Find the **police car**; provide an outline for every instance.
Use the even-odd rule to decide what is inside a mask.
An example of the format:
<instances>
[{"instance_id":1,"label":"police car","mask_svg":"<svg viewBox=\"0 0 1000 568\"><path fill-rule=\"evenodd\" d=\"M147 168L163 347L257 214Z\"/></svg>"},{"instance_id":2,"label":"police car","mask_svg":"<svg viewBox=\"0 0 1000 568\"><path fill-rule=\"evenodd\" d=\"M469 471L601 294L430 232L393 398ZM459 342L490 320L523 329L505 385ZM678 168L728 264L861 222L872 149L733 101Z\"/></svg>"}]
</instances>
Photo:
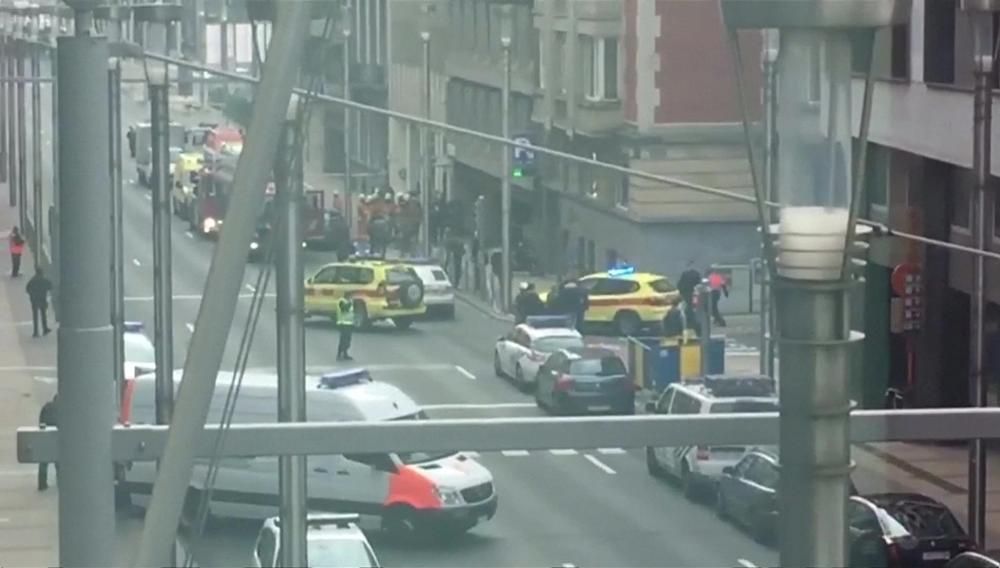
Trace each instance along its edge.
<instances>
[{"instance_id":1,"label":"police car","mask_svg":"<svg viewBox=\"0 0 1000 568\"><path fill-rule=\"evenodd\" d=\"M136 377L154 372L156 357L155 347L151 340L144 334L144 323L137 321L128 321L123 324L124 383L122 387L123 400L131 394L132 385ZM123 413L120 417L124 423L128 421L127 413Z\"/></svg>"},{"instance_id":2,"label":"police car","mask_svg":"<svg viewBox=\"0 0 1000 568\"><path fill-rule=\"evenodd\" d=\"M355 514L309 514L307 518L307 556L310 566L321 566L325 568L380 568L381 566L366 536L358 526L359 516ZM256 540L253 553L254 564L255 568L274 568L279 566L281 542L281 518L276 516L265 520Z\"/></svg>"},{"instance_id":3,"label":"police car","mask_svg":"<svg viewBox=\"0 0 1000 568\"><path fill-rule=\"evenodd\" d=\"M494 351L494 369L497 377L511 377L519 387L527 390L536 384L538 371L552 353L565 349L580 349L584 347L583 339L580 333L572 327L570 319L563 316L539 316L526 318L526 322L515 326L511 332L498 338Z\"/></svg>"},{"instance_id":4,"label":"police car","mask_svg":"<svg viewBox=\"0 0 1000 568\"><path fill-rule=\"evenodd\" d=\"M778 400L774 380L764 376L711 375L698 379L669 385L656 402L647 403L647 412L659 414L708 414L778 412ZM693 498L702 494L707 488L713 491L725 468L736 465L746 452L747 447L735 445L718 446L646 447L646 460L649 473L656 477L670 476L680 481L686 496Z\"/></svg>"}]
</instances>

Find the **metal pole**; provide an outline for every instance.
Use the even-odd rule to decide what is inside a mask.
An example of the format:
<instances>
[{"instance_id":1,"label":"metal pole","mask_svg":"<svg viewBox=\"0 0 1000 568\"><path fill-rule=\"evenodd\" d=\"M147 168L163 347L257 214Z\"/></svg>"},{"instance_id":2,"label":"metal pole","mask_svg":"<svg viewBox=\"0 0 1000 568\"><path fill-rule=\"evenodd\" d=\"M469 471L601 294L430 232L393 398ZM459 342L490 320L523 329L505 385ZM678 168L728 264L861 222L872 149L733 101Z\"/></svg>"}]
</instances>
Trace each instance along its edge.
<instances>
[{"instance_id":1,"label":"metal pole","mask_svg":"<svg viewBox=\"0 0 1000 568\"><path fill-rule=\"evenodd\" d=\"M124 305L123 222L122 180L121 109L121 69L120 60L116 58L110 62L108 70L109 112L109 142L110 154L109 167L111 182L111 235L112 251L110 267L111 271L111 321L114 332L113 345L114 374L116 387L116 399L120 410L122 388L124 381L124 347L123 343Z\"/></svg>"},{"instance_id":2,"label":"metal pole","mask_svg":"<svg viewBox=\"0 0 1000 568\"><path fill-rule=\"evenodd\" d=\"M431 255L431 234L429 225L431 202L431 189L433 174L433 165L432 130L423 125L420 129L422 141L422 188L420 198L422 213L420 228L420 240L424 257L428 259ZM421 34L423 56L422 61L423 87L423 114L426 119L431 120L431 102L430 33L424 30Z\"/></svg>"},{"instance_id":3,"label":"metal pole","mask_svg":"<svg viewBox=\"0 0 1000 568\"><path fill-rule=\"evenodd\" d=\"M28 223L27 202L27 149L25 85L23 82L17 82L15 86L17 121L16 137L17 141L17 168L18 174L17 178L18 212L19 226L23 231ZM23 40L16 54L15 61L15 72L17 77L24 77L24 57L28 48L26 40Z\"/></svg>"},{"instance_id":4,"label":"metal pole","mask_svg":"<svg viewBox=\"0 0 1000 568\"><path fill-rule=\"evenodd\" d=\"M351 160L351 143L353 139L351 125L351 114L353 110L347 106L343 106L343 135L344 157L344 217L353 237L353 218L354 214L353 199L353 186ZM344 96L345 100L351 100L351 60L350 56L351 32L348 28L343 31L344 36L343 57L343 68Z\"/></svg>"},{"instance_id":5,"label":"metal pole","mask_svg":"<svg viewBox=\"0 0 1000 568\"><path fill-rule=\"evenodd\" d=\"M985 250L989 228L986 222L986 195L991 165L991 132L993 49L992 35L993 25L993 12L976 10L971 15L971 21L974 49L974 97L973 166L975 177L974 221L973 226L976 236L976 249ZM973 288L970 317L973 328L971 340L972 362L971 406L984 407L988 405L984 334L985 304L985 273L984 258L977 254L974 259ZM968 481L968 525L970 534L981 548L985 545L985 528L987 484L987 460L984 439L973 439L969 448Z\"/></svg>"},{"instance_id":6,"label":"metal pole","mask_svg":"<svg viewBox=\"0 0 1000 568\"><path fill-rule=\"evenodd\" d=\"M155 394L156 420L158 424L169 424L172 418L174 393L173 376L172 290L171 243L171 223L169 175L169 133L168 84L151 84L149 88L151 111L151 127L153 171L153 185L152 192L154 256L153 262L155 307L154 316L154 342L156 346L156 385Z\"/></svg>"},{"instance_id":7,"label":"metal pole","mask_svg":"<svg viewBox=\"0 0 1000 568\"><path fill-rule=\"evenodd\" d=\"M197 24L198 20L198 9L196 0L182 0L183 12L181 26L181 51L185 59L194 61L198 60L197 40L198 36ZM193 74L190 68L180 67L178 71L178 93L182 96L193 96Z\"/></svg>"},{"instance_id":8,"label":"metal pole","mask_svg":"<svg viewBox=\"0 0 1000 568\"><path fill-rule=\"evenodd\" d=\"M511 169L511 148L502 145L501 176L501 245L502 253L501 304L503 310L509 311L511 304L511 293L510 289L512 272L511 265L511 193L510 181ZM510 117L511 77L510 38L505 36L501 39L503 51L503 77L501 103L502 137L509 140L511 134Z\"/></svg>"},{"instance_id":9,"label":"metal pole","mask_svg":"<svg viewBox=\"0 0 1000 568\"><path fill-rule=\"evenodd\" d=\"M49 216L50 238L51 269L50 278L54 285L53 304L58 306L58 299L60 288L60 262L61 247L59 213L60 209L60 201L59 197L61 185L60 176L60 134L59 130L58 69L56 53L54 49L49 52L50 74L53 80L51 91L51 105L50 132L52 147L52 177L54 202ZM58 308L54 314L57 320L59 319Z\"/></svg>"},{"instance_id":10,"label":"metal pole","mask_svg":"<svg viewBox=\"0 0 1000 568\"><path fill-rule=\"evenodd\" d=\"M699 335L700 357L700 375L703 377L709 374L709 366L712 325L712 310L711 303L712 301L711 290L706 281L704 281L697 286L695 291L698 304L698 318L700 329Z\"/></svg>"},{"instance_id":11,"label":"metal pole","mask_svg":"<svg viewBox=\"0 0 1000 568\"><path fill-rule=\"evenodd\" d=\"M18 176L17 161L17 155L18 151L16 139L18 116L16 105L16 86L14 81L0 87L6 91L7 129L5 133L7 137L7 160L9 199L9 206L14 207L18 204L17 191L17 180ZM7 67L8 75L17 75L15 60L19 49L19 41L12 36L8 42Z\"/></svg>"},{"instance_id":12,"label":"metal pole","mask_svg":"<svg viewBox=\"0 0 1000 568\"><path fill-rule=\"evenodd\" d=\"M291 116L284 129L284 143L276 161L275 180L279 183L277 195L279 210L285 219L273 244L278 246L276 289L278 337L278 422L306 422L305 370L305 341L303 321L303 289L301 205L303 199L301 146L296 128L295 116ZM307 456L281 456L279 460L279 486L281 523L281 566L308 566L306 540Z\"/></svg>"},{"instance_id":13,"label":"metal pole","mask_svg":"<svg viewBox=\"0 0 1000 568\"><path fill-rule=\"evenodd\" d=\"M7 132L8 124L8 118L7 113L2 111L6 108L7 90L5 86L0 86L0 182L8 182L8 151L9 153ZM4 32L0 34L0 76L6 78L13 74L8 69L8 61L11 43L7 34Z\"/></svg>"},{"instance_id":14,"label":"metal pole","mask_svg":"<svg viewBox=\"0 0 1000 568\"><path fill-rule=\"evenodd\" d=\"M45 236L43 217L42 140L41 106L41 85L38 81L34 81L31 86L31 105L32 143L31 147L33 183L32 190L33 194L32 203L32 220L34 239L34 245L32 249L34 264L35 268L42 266L43 251ZM31 50L30 61L32 77L37 79L41 76L40 61L41 47L36 46Z\"/></svg>"},{"instance_id":15,"label":"metal pole","mask_svg":"<svg viewBox=\"0 0 1000 568\"><path fill-rule=\"evenodd\" d=\"M80 35L58 37L59 98L59 163L60 187L73 187L73 191L59 192L59 210L73 212L60 218L60 271L63 281L73 283L59 295L60 326L58 330L59 456L59 565L67 567L104 567L116 564L114 495L111 453L111 428L114 422L111 339L109 287L110 241L94 237L94 229L107 222L110 206L107 138L96 134L108 128L107 45L105 38ZM78 28L81 34L87 34L87 28Z\"/></svg>"},{"instance_id":16,"label":"metal pole","mask_svg":"<svg viewBox=\"0 0 1000 568\"><path fill-rule=\"evenodd\" d=\"M776 79L776 62L778 55L778 30L765 30L765 42L763 62L764 82L764 106L765 138L763 182L769 201L776 201L777 160L776 129L777 86ZM760 313L762 346L760 352L760 372L770 377L774 378L775 352L774 312L769 269L766 262L762 262L759 274L761 279L761 308ZM772 223L776 221L773 210L766 221Z\"/></svg>"},{"instance_id":17,"label":"metal pole","mask_svg":"<svg viewBox=\"0 0 1000 568\"><path fill-rule=\"evenodd\" d=\"M214 250L213 260L184 368L184 377L176 401L174 417L145 520L140 544L134 565L143 568L162 566L168 548L173 542L192 473L196 449L194 442L204 428L215 387L215 382L232 322L246 264L246 254L256 227L257 216L264 199L264 190L278 145L278 137L303 55L311 3L303 2L278 2L278 18L259 86L256 90L249 133L234 176L234 194L227 212L226 228Z\"/></svg>"}]
</instances>

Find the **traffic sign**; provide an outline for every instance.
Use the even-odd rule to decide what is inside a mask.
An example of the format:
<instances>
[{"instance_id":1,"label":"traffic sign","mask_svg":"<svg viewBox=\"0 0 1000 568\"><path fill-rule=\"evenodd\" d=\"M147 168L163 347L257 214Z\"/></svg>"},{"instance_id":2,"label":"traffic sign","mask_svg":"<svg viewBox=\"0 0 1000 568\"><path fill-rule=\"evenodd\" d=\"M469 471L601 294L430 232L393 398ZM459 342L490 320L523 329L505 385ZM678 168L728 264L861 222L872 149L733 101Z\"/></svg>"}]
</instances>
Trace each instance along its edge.
<instances>
[{"instance_id":1,"label":"traffic sign","mask_svg":"<svg viewBox=\"0 0 1000 568\"><path fill-rule=\"evenodd\" d=\"M524 168L528 167L533 164L535 157L535 153L530 149L518 146L513 147L513 160L515 164ZM519 144L528 145L532 145L531 138L521 135L514 137L514 141Z\"/></svg>"}]
</instances>

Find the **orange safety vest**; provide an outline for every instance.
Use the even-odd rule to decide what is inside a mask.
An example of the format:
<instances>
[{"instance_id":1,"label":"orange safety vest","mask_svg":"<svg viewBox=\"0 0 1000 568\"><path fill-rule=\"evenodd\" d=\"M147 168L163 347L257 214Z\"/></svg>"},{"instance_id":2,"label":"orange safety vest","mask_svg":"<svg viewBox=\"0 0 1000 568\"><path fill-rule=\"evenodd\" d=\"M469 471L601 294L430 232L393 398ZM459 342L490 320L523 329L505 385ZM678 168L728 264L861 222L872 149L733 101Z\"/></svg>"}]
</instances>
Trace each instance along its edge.
<instances>
[{"instance_id":1,"label":"orange safety vest","mask_svg":"<svg viewBox=\"0 0 1000 568\"><path fill-rule=\"evenodd\" d=\"M712 272L709 277L709 284L710 288L714 290L718 290L722 289L725 285L725 277L721 274L717 272Z\"/></svg>"},{"instance_id":2,"label":"orange safety vest","mask_svg":"<svg viewBox=\"0 0 1000 568\"><path fill-rule=\"evenodd\" d=\"M20 242L16 236L12 234L9 238L9 250L11 254L19 255L23 254L24 242L22 237L20 237Z\"/></svg>"}]
</instances>

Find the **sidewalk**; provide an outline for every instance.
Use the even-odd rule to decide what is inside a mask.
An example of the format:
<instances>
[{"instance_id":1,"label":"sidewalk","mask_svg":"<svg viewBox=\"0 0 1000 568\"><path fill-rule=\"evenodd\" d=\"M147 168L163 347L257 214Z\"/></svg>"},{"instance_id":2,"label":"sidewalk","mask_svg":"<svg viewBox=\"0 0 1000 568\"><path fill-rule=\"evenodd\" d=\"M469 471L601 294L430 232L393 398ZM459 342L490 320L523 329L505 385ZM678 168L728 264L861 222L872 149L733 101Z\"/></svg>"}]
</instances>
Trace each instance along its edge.
<instances>
[{"instance_id":1,"label":"sidewalk","mask_svg":"<svg viewBox=\"0 0 1000 568\"><path fill-rule=\"evenodd\" d=\"M39 372L52 373L56 358L56 333L37 339L31 338L30 311L23 287L34 270L30 253L23 255L22 278L10 279L10 259L6 254L0 264L0 345L5 346L0 353L0 431L4 432L0 440L0 563L4 566L54 566L58 564L57 479L52 483L53 473L50 469L50 490L38 493L36 485L37 466L17 464L15 431L17 427L37 424L39 410L44 401L35 396L34 375ZM5 236L16 220L16 210L3 206L0 210L0 228Z\"/></svg>"}]
</instances>

